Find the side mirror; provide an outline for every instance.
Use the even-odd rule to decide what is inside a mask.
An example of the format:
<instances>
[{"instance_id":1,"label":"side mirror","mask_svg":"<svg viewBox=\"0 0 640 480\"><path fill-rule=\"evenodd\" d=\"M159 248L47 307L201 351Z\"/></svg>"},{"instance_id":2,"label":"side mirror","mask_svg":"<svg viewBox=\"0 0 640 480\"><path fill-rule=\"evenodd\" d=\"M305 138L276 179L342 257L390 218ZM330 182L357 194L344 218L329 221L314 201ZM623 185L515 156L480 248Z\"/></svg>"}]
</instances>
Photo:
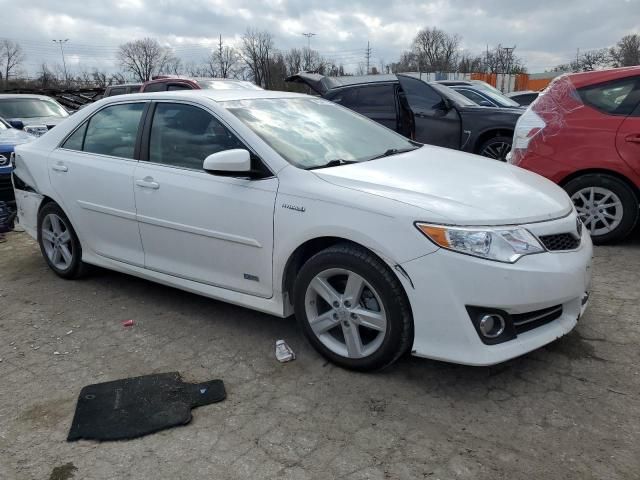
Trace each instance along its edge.
<instances>
[{"instance_id":1,"label":"side mirror","mask_svg":"<svg viewBox=\"0 0 640 480\"><path fill-rule=\"evenodd\" d=\"M445 97L442 97L441 106L441 110L448 111L452 109L453 107L452 101Z\"/></svg>"},{"instance_id":2,"label":"side mirror","mask_svg":"<svg viewBox=\"0 0 640 480\"><path fill-rule=\"evenodd\" d=\"M8 120L8 123L13 127L17 129L21 130L24 128L24 124L22 121L18 120Z\"/></svg>"},{"instance_id":3,"label":"side mirror","mask_svg":"<svg viewBox=\"0 0 640 480\"><path fill-rule=\"evenodd\" d=\"M231 149L212 154L205 158L203 165L204 170L212 174L222 176L246 176L253 177L255 172L251 171L251 163L249 151L242 149Z\"/></svg>"}]
</instances>

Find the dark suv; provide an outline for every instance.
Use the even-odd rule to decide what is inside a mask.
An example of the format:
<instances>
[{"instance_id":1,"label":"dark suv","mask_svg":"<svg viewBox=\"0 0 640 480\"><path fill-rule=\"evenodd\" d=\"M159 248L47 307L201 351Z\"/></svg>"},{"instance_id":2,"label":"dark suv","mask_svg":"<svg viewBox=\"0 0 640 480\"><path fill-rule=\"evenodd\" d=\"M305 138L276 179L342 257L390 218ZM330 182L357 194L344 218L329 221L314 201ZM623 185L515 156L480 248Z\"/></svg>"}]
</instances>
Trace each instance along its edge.
<instances>
[{"instance_id":1,"label":"dark suv","mask_svg":"<svg viewBox=\"0 0 640 480\"><path fill-rule=\"evenodd\" d=\"M465 151L504 161L510 149L515 125L522 111L515 109L482 107L446 86L422 80L419 73L406 73L395 75L382 75L330 77L312 73L301 72L288 78L287 81L304 83L323 97L356 111L416 141Z\"/></svg>"}]
</instances>

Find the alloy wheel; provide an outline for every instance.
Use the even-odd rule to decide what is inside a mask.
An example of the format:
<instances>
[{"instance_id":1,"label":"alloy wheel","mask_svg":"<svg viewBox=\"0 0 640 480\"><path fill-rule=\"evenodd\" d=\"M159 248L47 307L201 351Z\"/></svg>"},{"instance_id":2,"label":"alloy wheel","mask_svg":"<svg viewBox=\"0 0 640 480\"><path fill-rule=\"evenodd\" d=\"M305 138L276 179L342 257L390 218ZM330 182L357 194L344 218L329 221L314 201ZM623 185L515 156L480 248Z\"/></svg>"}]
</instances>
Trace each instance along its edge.
<instances>
[{"instance_id":1,"label":"alloy wheel","mask_svg":"<svg viewBox=\"0 0 640 480\"><path fill-rule=\"evenodd\" d=\"M510 150L512 146L507 142L498 141L487 144L481 151L479 155L497 160L506 162L506 157Z\"/></svg>"},{"instance_id":2,"label":"alloy wheel","mask_svg":"<svg viewBox=\"0 0 640 480\"><path fill-rule=\"evenodd\" d=\"M305 307L307 319L312 331L319 341L335 354L349 358L361 358L369 356L378 350L382 344L388 327L387 316L380 296L369 282L355 272L341 268L331 268L318 273L308 285L305 296Z\"/></svg>"},{"instance_id":3,"label":"alloy wheel","mask_svg":"<svg viewBox=\"0 0 640 480\"><path fill-rule=\"evenodd\" d=\"M609 189L601 187L589 187L576 191L571 198L581 219L592 235L597 236L609 233L616 229L621 223L623 216L623 206L619 197Z\"/></svg>"},{"instance_id":4,"label":"alloy wheel","mask_svg":"<svg viewBox=\"0 0 640 480\"><path fill-rule=\"evenodd\" d=\"M43 218L41 230L42 242L47 257L53 266L62 271L66 270L71 266L73 259L73 244L70 230L63 219L54 213L49 213Z\"/></svg>"}]
</instances>

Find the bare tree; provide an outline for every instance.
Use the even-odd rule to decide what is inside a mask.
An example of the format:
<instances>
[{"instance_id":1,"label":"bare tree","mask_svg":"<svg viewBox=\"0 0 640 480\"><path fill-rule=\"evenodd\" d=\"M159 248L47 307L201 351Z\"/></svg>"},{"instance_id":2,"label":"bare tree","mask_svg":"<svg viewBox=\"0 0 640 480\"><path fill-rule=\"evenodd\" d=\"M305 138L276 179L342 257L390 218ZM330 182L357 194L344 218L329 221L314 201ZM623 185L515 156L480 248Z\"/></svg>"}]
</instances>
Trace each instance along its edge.
<instances>
[{"instance_id":1,"label":"bare tree","mask_svg":"<svg viewBox=\"0 0 640 480\"><path fill-rule=\"evenodd\" d=\"M181 60L177 57L171 55L167 60L165 64L159 69L158 73L164 74L175 75L180 75L184 73L184 69Z\"/></svg>"},{"instance_id":2,"label":"bare tree","mask_svg":"<svg viewBox=\"0 0 640 480\"><path fill-rule=\"evenodd\" d=\"M271 87L270 68L269 69L270 58L273 54L274 46L272 35L266 31L259 31L252 29L248 29L242 37L242 47L241 51L242 57L248 68L252 79L256 84L262 86L267 89Z\"/></svg>"},{"instance_id":3,"label":"bare tree","mask_svg":"<svg viewBox=\"0 0 640 480\"><path fill-rule=\"evenodd\" d=\"M284 56L287 72L288 75L293 75L303 70L303 54L301 50L295 48L291 48Z\"/></svg>"},{"instance_id":4,"label":"bare tree","mask_svg":"<svg viewBox=\"0 0 640 480\"><path fill-rule=\"evenodd\" d=\"M458 54L461 38L457 35L451 35L435 27L433 28L426 28L418 32L413 42L413 51L417 58L418 66L421 71L434 72L445 72L455 70L458 58Z\"/></svg>"},{"instance_id":5,"label":"bare tree","mask_svg":"<svg viewBox=\"0 0 640 480\"><path fill-rule=\"evenodd\" d=\"M553 71L570 72L581 72L592 71L606 67L611 64L611 58L609 49L603 48L605 49L588 50L579 54L575 60L567 64L562 64L554 67Z\"/></svg>"},{"instance_id":6,"label":"bare tree","mask_svg":"<svg viewBox=\"0 0 640 480\"><path fill-rule=\"evenodd\" d=\"M457 71L461 73L470 73L481 72L484 70L483 66L483 58L478 55L472 55L467 52L463 52L460 56L458 63Z\"/></svg>"},{"instance_id":7,"label":"bare tree","mask_svg":"<svg viewBox=\"0 0 640 480\"><path fill-rule=\"evenodd\" d=\"M513 74L524 73L527 71L521 58L514 54L513 49L503 47L499 43L499 45L485 54L483 60L483 69L489 73L502 74Z\"/></svg>"},{"instance_id":8,"label":"bare tree","mask_svg":"<svg viewBox=\"0 0 640 480\"><path fill-rule=\"evenodd\" d=\"M170 50L160 45L156 39L146 38L145 39L128 42L119 46L117 57L123 69L131 73L137 81L143 82L149 80L154 75L164 70L173 58L173 56Z\"/></svg>"},{"instance_id":9,"label":"bare tree","mask_svg":"<svg viewBox=\"0 0 640 480\"><path fill-rule=\"evenodd\" d=\"M609 52L614 67L620 67L640 65L640 34L631 34L625 36L618 42L616 46L611 48Z\"/></svg>"},{"instance_id":10,"label":"bare tree","mask_svg":"<svg viewBox=\"0 0 640 480\"><path fill-rule=\"evenodd\" d=\"M0 64L3 68L5 87L7 87L10 76L15 70L21 64L25 57L21 46L17 43L7 39L4 39L0 45Z\"/></svg>"},{"instance_id":11,"label":"bare tree","mask_svg":"<svg viewBox=\"0 0 640 480\"><path fill-rule=\"evenodd\" d=\"M219 37L219 42L217 51L213 52L208 62L213 72L214 70L214 65L219 77L224 78L234 77L235 73L235 70L240 59L240 55L235 48L223 44L221 34ZM212 76L216 76L213 73Z\"/></svg>"}]
</instances>

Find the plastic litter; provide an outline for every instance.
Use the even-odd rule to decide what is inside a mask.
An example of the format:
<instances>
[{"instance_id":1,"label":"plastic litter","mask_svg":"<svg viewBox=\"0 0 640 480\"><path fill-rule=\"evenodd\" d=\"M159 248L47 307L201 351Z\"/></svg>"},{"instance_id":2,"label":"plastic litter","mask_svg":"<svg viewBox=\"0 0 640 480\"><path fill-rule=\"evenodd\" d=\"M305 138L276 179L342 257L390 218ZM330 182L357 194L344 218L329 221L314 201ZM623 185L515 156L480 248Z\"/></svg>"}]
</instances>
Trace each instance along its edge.
<instances>
[{"instance_id":1,"label":"plastic litter","mask_svg":"<svg viewBox=\"0 0 640 480\"><path fill-rule=\"evenodd\" d=\"M276 340L276 348L275 352L276 354L276 358L279 362L283 363L295 360L296 357L293 351L284 340Z\"/></svg>"},{"instance_id":2,"label":"plastic litter","mask_svg":"<svg viewBox=\"0 0 640 480\"><path fill-rule=\"evenodd\" d=\"M65 335L69 335L73 333L73 330L69 330Z\"/></svg>"},{"instance_id":3,"label":"plastic litter","mask_svg":"<svg viewBox=\"0 0 640 480\"><path fill-rule=\"evenodd\" d=\"M123 327L132 327L134 324L134 320L130 319L122 322Z\"/></svg>"}]
</instances>

